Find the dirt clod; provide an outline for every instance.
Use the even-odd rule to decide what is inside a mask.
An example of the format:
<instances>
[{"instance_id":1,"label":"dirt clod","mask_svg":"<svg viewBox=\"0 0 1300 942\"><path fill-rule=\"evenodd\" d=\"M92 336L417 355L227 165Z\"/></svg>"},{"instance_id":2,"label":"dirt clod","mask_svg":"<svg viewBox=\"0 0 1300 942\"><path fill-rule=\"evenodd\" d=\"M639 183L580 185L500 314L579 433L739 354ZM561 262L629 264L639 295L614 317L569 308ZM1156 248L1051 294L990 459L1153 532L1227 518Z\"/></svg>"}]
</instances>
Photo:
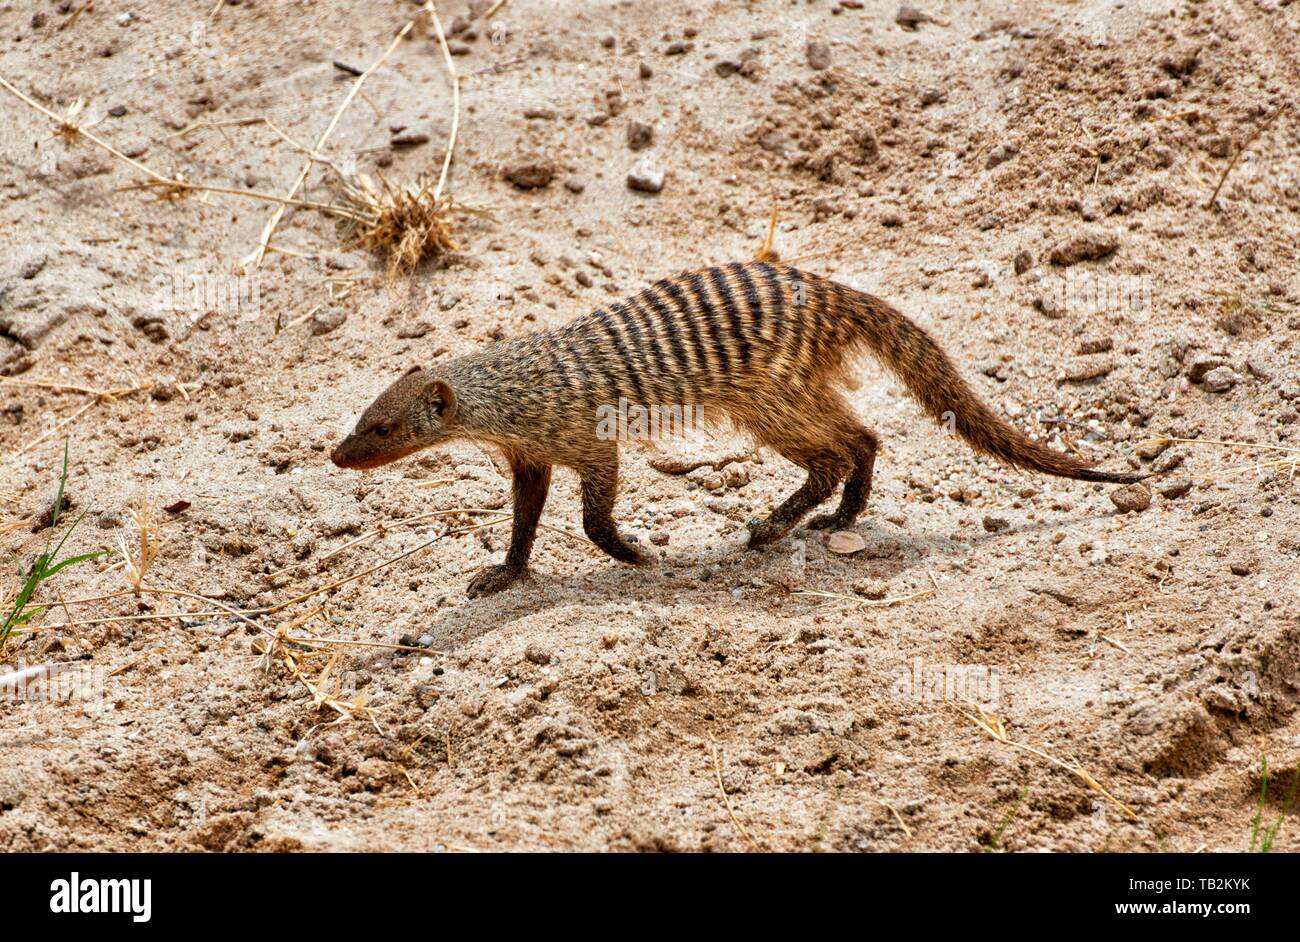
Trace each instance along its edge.
<instances>
[{"instance_id":1,"label":"dirt clod","mask_svg":"<svg viewBox=\"0 0 1300 942\"><path fill-rule=\"evenodd\" d=\"M1111 501L1120 513L1132 513L1144 511L1150 506L1152 497L1151 491L1146 484L1138 482L1111 491L1109 495Z\"/></svg>"}]
</instances>

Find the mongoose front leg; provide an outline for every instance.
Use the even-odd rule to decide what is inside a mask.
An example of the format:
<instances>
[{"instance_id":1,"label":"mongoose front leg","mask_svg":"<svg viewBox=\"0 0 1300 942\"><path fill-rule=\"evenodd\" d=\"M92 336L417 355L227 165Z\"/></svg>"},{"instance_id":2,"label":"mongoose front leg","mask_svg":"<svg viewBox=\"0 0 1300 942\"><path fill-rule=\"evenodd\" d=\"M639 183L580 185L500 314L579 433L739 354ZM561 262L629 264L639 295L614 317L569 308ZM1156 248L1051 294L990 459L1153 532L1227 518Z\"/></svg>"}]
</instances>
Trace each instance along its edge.
<instances>
[{"instance_id":1,"label":"mongoose front leg","mask_svg":"<svg viewBox=\"0 0 1300 942\"><path fill-rule=\"evenodd\" d=\"M808 462L808 476L804 484L772 512L767 519L753 519L747 524L751 534L746 549L755 549L779 540L787 534L809 510L826 500L832 494L839 479L834 458L824 458Z\"/></svg>"},{"instance_id":2,"label":"mongoose front leg","mask_svg":"<svg viewBox=\"0 0 1300 942\"><path fill-rule=\"evenodd\" d=\"M498 592L506 588L525 573L539 521L548 492L551 476L551 466L512 459L513 483L513 526L510 545L504 564L483 568L471 581L467 589L467 596L474 598Z\"/></svg>"},{"instance_id":3,"label":"mongoose front leg","mask_svg":"<svg viewBox=\"0 0 1300 942\"><path fill-rule=\"evenodd\" d=\"M642 555L619 535L612 513L617 486L617 462L580 468L584 531L594 544L616 560L636 565L643 561Z\"/></svg>"},{"instance_id":4,"label":"mongoose front leg","mask_svg":"<svg viewBox=\"0 0 1300 942\"><path fill-rule=\"evenodd\" d=\"M839 507L833 512L819 515L809 520L807 526L811 529L843 529L853 525L865 507L871 491L874 462L879 441L875 433L867 429L862 429L855 445L853 469L845 484Z\"/></svg>"}]
</instances>

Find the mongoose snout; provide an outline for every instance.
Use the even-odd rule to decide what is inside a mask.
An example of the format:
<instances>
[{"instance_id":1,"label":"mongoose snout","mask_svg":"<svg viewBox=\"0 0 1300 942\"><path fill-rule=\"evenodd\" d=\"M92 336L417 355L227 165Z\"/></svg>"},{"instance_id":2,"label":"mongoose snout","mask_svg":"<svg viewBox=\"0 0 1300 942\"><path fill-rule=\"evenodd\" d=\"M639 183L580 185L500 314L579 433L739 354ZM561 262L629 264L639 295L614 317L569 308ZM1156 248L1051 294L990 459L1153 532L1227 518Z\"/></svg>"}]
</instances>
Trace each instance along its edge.
<instances>
[{"instance_id":1,"label":"mongoose snout","mask_svg":"<svg viewBox=\"0 0 1300 942\"><path fill-rule=\"evenodd\" d=\"M492 445L502 452L513 472L513 531L505 562L481 571L469 585L470 597L503 590L524 574L555 465L570 467L580 476L583 530L598 547L619 561L639 562L642 555L618 533L612 514L618 481L618 441L600 433L597 416L615 403L715 412L803 469L808 477L767 519L751 521L748 547L754 549L781 539L808 513L844 485L838 508L807 521L812 529L852 527L869 497L879 437L861 423L842 396L854 354L868 350L896 375L931 418L942 423L974 449L1016 468L1087 481L1130 483L1145 475L1098 470L1085 460L1035 442L989 409L930 334L880 298L780 263L748 262L682 273L558 328L536 332L438 365L436 375L415 366L367 407L354 429L330 454L336 466L358 469L375 468L444 441L461 438Z\"/></svg>"}]
</instances>

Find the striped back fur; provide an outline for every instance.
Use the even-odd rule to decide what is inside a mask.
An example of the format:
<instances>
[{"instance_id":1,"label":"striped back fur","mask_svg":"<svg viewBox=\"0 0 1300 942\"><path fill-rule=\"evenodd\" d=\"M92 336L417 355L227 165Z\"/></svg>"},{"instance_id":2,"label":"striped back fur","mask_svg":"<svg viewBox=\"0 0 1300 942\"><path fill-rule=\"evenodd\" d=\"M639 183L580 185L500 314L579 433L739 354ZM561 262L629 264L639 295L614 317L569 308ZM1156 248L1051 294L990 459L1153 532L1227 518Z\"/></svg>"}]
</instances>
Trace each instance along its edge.
<instances>
[{"instance_id":1,"label":"striped back fur","mask_svg":"<svg viewBox=\"0 0 1300 942\"><path fill-rule=\"evenodd\" d=\"M898 377L931 417L950 426L975 450L1022 469L1083 480L1127 483L1140 476L1096 470L1083 460L1036 443L989 410L930 335L883 300L816 275L781 264L747 262L691 271L661 280L626 299L551 330L534 333L437 366L431 373L451 387L458 401L457 419L444 433L483 439L546 462L581 466L594 449L595 409L616 403L701 405L724 414L737 426L805 468L816 455L838 453L863 430L839 392L852 379L845 372L858 353L867 349Z\"/></svg>"}]
</instances>

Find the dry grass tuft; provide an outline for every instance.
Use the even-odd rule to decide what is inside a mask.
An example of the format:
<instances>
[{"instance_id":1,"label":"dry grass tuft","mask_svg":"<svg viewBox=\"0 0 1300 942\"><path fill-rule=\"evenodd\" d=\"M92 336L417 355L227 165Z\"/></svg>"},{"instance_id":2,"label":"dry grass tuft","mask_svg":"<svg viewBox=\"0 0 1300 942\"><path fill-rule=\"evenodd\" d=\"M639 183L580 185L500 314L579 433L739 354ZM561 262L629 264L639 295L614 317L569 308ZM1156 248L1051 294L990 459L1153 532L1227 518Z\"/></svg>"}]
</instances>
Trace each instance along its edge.
<instances>
[{"instance_id":1,"label":"dry grass tuft","mask_svg":"<svg viewBox=\"0 0 1300 942\"><path fill-rule=\"evenodd\" d=\"M438 197L430 181L420 178L410 185L393 186L381 178L377 185L369 176L362 174L342 182L343 199L358 218L352 224L355 244L387 258L389 277L410 272L422 262L458 248L452 238L453 200Z\"/></svg>"},{"instance_id":2,"label":"dry grass tuft","mask_svg":"<svg viewBox=\"0 0 1300 942\"><path fill-rule=\"evenodd\" d=\"M332 677L341 654L336 650L331 653L326 664L313 680L307 674L308 661L321 655L310 648L310 639L297 637L292 633L322 609L318 608L295 619L287 626L282 627L268 638L260 639L255 645L255 651L261 652L263 665L268 668L272 662L278 662L311 694L314 709L328 708L338 714L335 724L358 718L369 720L379 734L384 735L372 708L366 705L365 695L360 693L351 698L345 698L341 682Z\"/></svg>"},{"instance_id":3,"label":"dry grass tuft","mask_svg":"<svg viewBox=\"0 0 1300 942\"><path fill-rule=\"evenodd\" d=\"M756 851L760 849L753 838L737 817L734 810L724 784L718 746L715 739L710 739L715 777L723 804L733 825L751 851Z\"/></svg>"},{"instance_id":4,"label":"dry grass tuft","mask_svg":"<svg viewBox=\"0 0 1300 942\"><path fill-rule=\"evenodd\" d=\"M1208 210L1213 209L1220 192L1232 171L1235 167L1243 154L1262 133L1267 130L1282 113L1287 110L1289 103L1284 103L1274 110L1272 114L1261 122L1257 124L1255 128L1238 147L1221 175L1215 188L1204 208Z\"/></svg>"},{"instance_id":5,"label":"dry grass tuft","mask_svg":"<svg viewBox=\"0 0 1300 942\"><path fill-rule=\"evenodd\" d=\"M32 527L33 523L32 519L17 518L8 520L0 521L0 534L7 533L13 531L28 530Z\"/></svg>"},{"instance_id":6,"label":"dry grass tuft","mask_svg":"<svg viewBox=\"0 0 1300 942\"><path fill-rule=\"evenodd\" d=\"M63 140L67 146L71 147L77 143L83 132L78 120L85 106L85 98L77 98L68 108L54 132L54 136Z\"/></svg>"},{"instance_id":7,"label":"dry grass tuft","mask_svg":"<svg viewBox=\"0 0 1300 942\"><path fill-rule=\"evenodd\" d=\"M451 238L453 201L444 194L458 131L460 115L460 80L451 57L444 31L433 0L426 0L416 17L400 30L379 58L359 76L312 150L296 142L266 118L233 119L230 124L265 123L308 156L287 196L187 181L182 177L164 175L128 156L98 136L79 120L86 104L79 98L61 115L47 108L0 75L0 88L53 121L56 135L70 145L84 138L145 176L141 179L120 189L152 192L160 201L181 201L196 192L220 194L277 204L256 248L243 262L245 267L256 267L271 248L271 238L288 207L308 208L344 220L353 228L357 243L388 257L390 275L410 271L422 261L457 247ZM429 23L435 28L451 84L453 101L451 133L436 185L421 179L400 188L381 180L379 186L364 176L342 182L344 202L340 205L319 203L296 198L313 166L320 161L338 172L338 168L321 155L323 147L365 81L380 68L405 37L419 26L427 30Z\"/></svg>"},{"instance_id":8,"label":"dry grass tuft","mask_svg":"<svg viewBox=\"0 0 1300 942\"><path fill-rule=\"evenodd\" d=\"M146 495L139 498L129 506L128 512L138 528L139 537L137 553L134 558L119 535L118 542L124 562L127 579L133 593L138 596L141 594L141 584L151 566L156 559L165 539L161 532L154 507Z\"/></svg>"},{"instance_id":9,"label":"dry grass tuft","mask_svg":"<svg viewBox=\"0 0 1300 942\"><path fill-rule=\"evenodd\" d=\"M780 256L773 246L778 218L779 208L774 206L770 217L768 229L764 241L753 259L758 262L780 262Z\"/></svg>"}]
</instances>

